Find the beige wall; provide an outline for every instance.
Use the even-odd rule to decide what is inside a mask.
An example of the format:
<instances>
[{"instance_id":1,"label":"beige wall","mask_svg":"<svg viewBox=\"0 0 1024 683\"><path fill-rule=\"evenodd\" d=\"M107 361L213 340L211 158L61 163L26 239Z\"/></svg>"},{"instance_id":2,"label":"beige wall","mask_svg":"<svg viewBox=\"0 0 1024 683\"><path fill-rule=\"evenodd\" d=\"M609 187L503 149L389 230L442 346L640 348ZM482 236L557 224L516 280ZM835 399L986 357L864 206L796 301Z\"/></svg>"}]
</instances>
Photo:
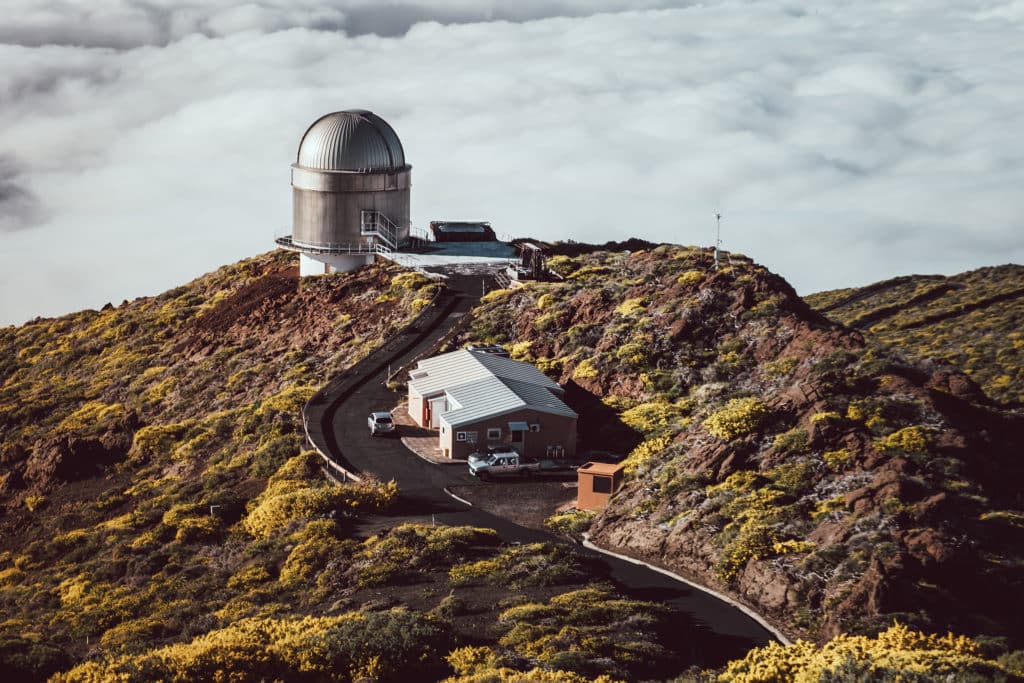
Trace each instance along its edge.
<instances>
[{"instance_id":1,"label":"beige wall","mask_svg":"<svg viewBox=\"0 0 1024 683\"><path fill-rule=\"evenodd\" d=\"M410 388L408 396L408 413L415 423L421 427L428 426L423 423L424 398Z\"/></svg>"},{"instance_id":2,"label":"beige wall","mask_svg":"<svg viewBox=\"0 0 1024 683\"><path fill-rule=\"evenodd\" d=\"M540 425L540 432L525 432L522 454L528 457L541 458L547 457L547 446L562 445L566 458L574 458L576 453L576 418L572 418L525 409L508 413L482 421L453 428L442 421L439 443L442 453L452 458L465 459L471 452L484 450L489 445L487 437L489 427L501 429L501 438L489 444L494 446L509 444L509 435L508 422L523 422ZM468 441L458 441L456 436L457 432L477 432L475 444Z\"/></svg>"}]
</instances>

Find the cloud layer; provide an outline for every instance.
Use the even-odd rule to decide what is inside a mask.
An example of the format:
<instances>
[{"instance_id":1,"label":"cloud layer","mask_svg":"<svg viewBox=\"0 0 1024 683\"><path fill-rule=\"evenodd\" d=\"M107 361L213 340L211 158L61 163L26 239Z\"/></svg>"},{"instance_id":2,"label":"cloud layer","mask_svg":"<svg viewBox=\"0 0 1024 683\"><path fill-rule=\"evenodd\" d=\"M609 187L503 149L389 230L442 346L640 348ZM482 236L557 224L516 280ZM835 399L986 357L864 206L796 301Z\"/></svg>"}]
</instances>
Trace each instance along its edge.
<instances>
[{"instance_id":1,"label":"cloud layer","mask_svg":"<svg viewBox=\"0 0 1024 683\"><path fill-rule=\"evenodd\" d=\"M363 106L383 115L398 131L414 169L413 221L420 226L435 218L489 218L500 233L596 241L638 236L687 244L711 244L716 207L723 211L723 246L755 257L805 291L854 285L908 272L952 272L987 264L1024 260L1024 86L1024 50L1018 46L1024 1L955 0L936 11L934 3L910 0L869 7L828 0L804 8L786 1L650 2L403 2L272 0L257 3L97 2L88 4L14 0L19 9L0 18L0 303L0 325L157 292L224 263L269 249L290 220L289 166L306 125L326 111Z\"/></svg>"}]
</instances>

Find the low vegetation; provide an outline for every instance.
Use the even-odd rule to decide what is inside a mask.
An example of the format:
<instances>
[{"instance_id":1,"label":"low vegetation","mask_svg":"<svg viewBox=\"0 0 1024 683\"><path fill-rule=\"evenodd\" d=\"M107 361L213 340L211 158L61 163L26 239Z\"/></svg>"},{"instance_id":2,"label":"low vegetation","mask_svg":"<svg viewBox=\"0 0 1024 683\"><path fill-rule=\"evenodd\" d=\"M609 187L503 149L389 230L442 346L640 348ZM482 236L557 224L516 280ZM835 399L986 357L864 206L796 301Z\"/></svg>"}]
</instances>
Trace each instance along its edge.
<instances>
[{"instance_id":1,"label":"low vegetation","mask_svg":"<svg viewBox=\"0 0 1024 683\"><path fill-rule=\"evenodd\" d=\"M1023 558L1019 535L1006 520L1021 513L1014 484L1023 474L1013 438L1023 427L1016 415L988 405L967 377L935 365L918 364L891 346L873 344L815 312L779 277L735 253L716 271L706 251L669 245L642 245L628 252L582 249L552 257L552 269L562 277L494 294L480 304L461 342L504 343L567 386L567 396L581 414L582 448L625 453L626 485L605 510L585 523L595 540L620 551L651 558L743 598L796 633L818 642L842 633L873 636L896 619L922 630L947 628L1017 646L1024 642L1019 574ZM1010 305L1020 268L1006 266L972 282L982 300L1008 294L994 305ZM948 288L914 294L922 306L937 305L962 289ZM984 339L1015 339L1008 313ZM862 311L874 329L898 322L889 313ZM922 309L916 324L940 324L938 311ZM965 305L955 324L969 323L983 310ZM550 521L554 528L572 529L576 520L563 515ZM831 316L838 301L816 302ZM899 329L920 333L906 318ZM1022 365L1004 353L1014 372Z\"/></svg>"},{"instance_id":2,"label":"low vegetation","mask_svg":"<svg viewBox=\"0 0 1024 683\"><path fill-rule=\"evenodd\" d=\"M355 273L298 281L289 255L269 254L222 269L163 295L0 331L2 468L0 478L0 655L5 681L299 680L438 680L456 673L448 658L467 648L492 648L506 675L583 680L599 670L630 678L658 667L667 676L679 660L663 624L669 614L653 604L623 600L592 566L563 545L504 546L490 529L390 523L386 514L398 493L393 483L371 480L337 486L323 476L318 455L303 450L300 410L323 378L356 361L422 309L437 290L431 279L390 266L374 265ZM655 653L657 658L608 663L612 637L629 651ZM509 612L526 604L550 605L552 618L533 622ZM592 615L576 636L565 630L584 613ZM576 654L556 657L555 635ZM582 590L597 583L599 596Z\"/></svg>"},{"instance_id":3,"label":"low vegetation","mask_svg":"<svg viewBox=\"0 0 1024 683\"><path fill-rule=\"evenodd\" d=\"M205 632L245 639L233 625L291 624L307 608L337 593L337 585L314 585L325 569L348 554L346 524L357 516L384 509L395 494L394 486L375 482L336 488L327 484L313 455L302 452L300 410L324 376L352 363L414 314L416 300L430 296L437 285L392 266L373 266L358 273L299 281L290 254L272 253L229 266L162 295L0 330L0 464L0 654L9 680L39 680L80 660L117 656L109 671L156 645L188 643ZM172 657L196 657L213 642L200 640ZM159 668L132 669L136 679L161 677ZM384 294L394 303L385 310L372 303ZM314 582L313 591L296 584L300 577Z\"/></svg>"},{"instance_id":4,"label":"low vegetation","mask_svg":"<svg viewBox=\"0 0 1024 683\"><path fill-rule=\"evenodd\" d=\"M806 297L808 302L827 316L865 332L870 341L897 347L910 358L920 362L942 363L962 371L979 384L986 394L997 401L1018 406L1024 403L1024 265L1005 265L971 271L952 276L907 276L873 284L862 288L828 291Z\"/></svg>"},{"instance_id":5,"label":"low vegetation","mask_svg":"<svg viewBox=\"0 0 1024 683\"><path fill-rule=\"evenodd\" d=\"M744 659L731 663L716 675L705 678L720 683L773 683L778 680L799 683L873 681L911 681L925 683L952 681L972 683L1017 681L1024 672L1016 655L995 660L985 654L985 648L977 642L965 637L948 634L943 636L922 634L896 623L874 637L840 635L820 647L804 640L787 647L775 644L752 650Z\"/></svg>"}]
</instances>

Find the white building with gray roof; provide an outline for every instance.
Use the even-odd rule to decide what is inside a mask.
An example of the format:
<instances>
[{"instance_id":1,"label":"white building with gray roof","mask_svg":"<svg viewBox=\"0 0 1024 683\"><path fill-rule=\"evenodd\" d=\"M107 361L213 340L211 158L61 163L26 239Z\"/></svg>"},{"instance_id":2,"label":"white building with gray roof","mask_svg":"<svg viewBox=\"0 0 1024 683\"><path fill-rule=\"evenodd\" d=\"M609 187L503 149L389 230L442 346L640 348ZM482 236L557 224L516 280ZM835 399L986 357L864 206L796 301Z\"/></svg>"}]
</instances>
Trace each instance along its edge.
<instances>
[{"instance_id":1,"label":"white building with gray roof","mask_svg":"<svg viewBox=\"0 0 1024 683\"><path fill-rule=\"evenodd\" d=\"M523 455L530 457L574 457L576 448L576 426L578 415L563 401L564 389L530 364L487 353L461 350L422 360L410 374L408 404L409 415L420 426L439 430L439 447L446 457L464 460L471 452L511 445Z\"/></svg>"}]
</instances>

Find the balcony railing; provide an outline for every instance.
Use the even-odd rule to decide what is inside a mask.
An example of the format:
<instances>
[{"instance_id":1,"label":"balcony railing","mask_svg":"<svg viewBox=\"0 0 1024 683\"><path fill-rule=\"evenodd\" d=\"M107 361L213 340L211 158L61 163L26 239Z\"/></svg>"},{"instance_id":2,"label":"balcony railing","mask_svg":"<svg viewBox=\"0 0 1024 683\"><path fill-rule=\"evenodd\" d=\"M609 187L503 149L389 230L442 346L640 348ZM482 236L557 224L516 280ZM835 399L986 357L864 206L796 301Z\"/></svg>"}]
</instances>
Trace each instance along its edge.
<instances>
[{"instance_id":1,"label":"balcony railing","mask_svg":"<svg viewBox=\"0 0 1024 683\"><path fill-rule=\"evenodd\" d=\"M281 247L291 251L319 254L328 254L339 255L350 254L354 255L369 254L379 254L388 255L392 253L392 249L385 245L378 242L368 243L342 243L310 244L294 241L290 235L276 237L275 242Z\"/></svg>"}]
</instances>

